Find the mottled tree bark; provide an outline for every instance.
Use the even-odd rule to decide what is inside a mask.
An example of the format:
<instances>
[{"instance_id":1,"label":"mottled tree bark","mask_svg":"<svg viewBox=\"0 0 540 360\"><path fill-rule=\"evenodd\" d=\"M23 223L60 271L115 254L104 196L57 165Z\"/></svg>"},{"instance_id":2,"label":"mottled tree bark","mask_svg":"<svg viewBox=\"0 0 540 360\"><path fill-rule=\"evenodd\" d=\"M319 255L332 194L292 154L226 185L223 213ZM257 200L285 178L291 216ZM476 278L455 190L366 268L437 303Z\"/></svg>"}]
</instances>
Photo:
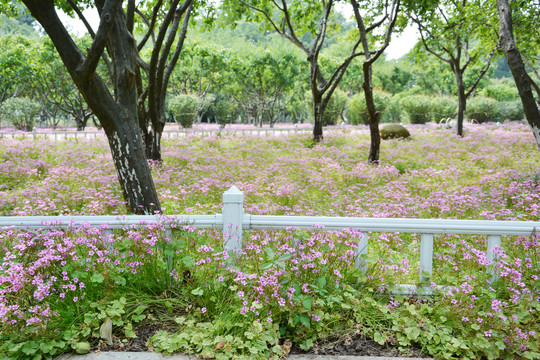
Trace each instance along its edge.
<instances>
[{"instance_id":1,"label":"mottled tree bark","mask_svg":"<svg viewBox=\"0 0 540 360\"><path fill-rule=\"evenodd\" d=\"M499 29L500 43L503 48L507 62L514 78L523 106L526 118L532 129L537 145L540 150L540 112L539 107L540 103L535 100L532 90L534 85L533 81L527 73L525 66L522 59L521 54L515 43L513 33L513 25L511 9L507 0L497 0L497 6L499 14Z\"/></svg>"},{"instance_id":2,"label":"mottled tree bark","mask_svg":"<svg viewBox=\"0 0 540 360\"><path fill-rule=\"evenodd\" d=\"M58 17L52 0L22 0L33 16L42 26L50 37L74 82L104 129L108 139L121 188L129 210L135 213L148 214L160 211L160 205L145 154L145 149L138 123L138 112L136 90L137 49L133 37L126 27L126 18L121 6L122 0L97 0L96 4L101 16L100 25L88 54L85 58ZM106 46L113 61L112 77L116 91L113 97L104 81L96 72L96 68Z\"/></svg>"}]
</instances>

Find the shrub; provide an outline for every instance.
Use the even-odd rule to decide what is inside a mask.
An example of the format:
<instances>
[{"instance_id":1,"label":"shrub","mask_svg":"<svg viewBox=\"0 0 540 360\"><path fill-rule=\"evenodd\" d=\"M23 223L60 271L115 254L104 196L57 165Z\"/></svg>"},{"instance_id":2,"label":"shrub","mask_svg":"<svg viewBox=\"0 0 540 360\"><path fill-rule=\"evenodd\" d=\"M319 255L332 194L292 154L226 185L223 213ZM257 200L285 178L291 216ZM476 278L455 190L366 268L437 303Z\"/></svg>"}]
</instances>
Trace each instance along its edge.
<instances>
[{"instance_id":1,"label":"shrub","mask_svg":"<svg viewBox=\"0 0 540 360\"><path fill-rule=\"evenodd\" d=\"M444 96L438 96L431 99L430 108L431 120L438 123L442 119L451 118L455 117L457 110L458 104L456 99L450 97Z\"/></svg>"},{"instance_id":2,"label":"shrub","mask_svg":"<svg viewBox=\"0 0 540 360\"><path fill-rule=\"evenodd\" d=\"M200 101L198 97L194 95L186 94L182 94L172 98L169 103L169 110L175 117L177 122L181 124L185 128L191 128L197 116L197 112L199 105Z\"/></svg>"},{"instance_id":3,"label":"shrub","mask_svg":"<svg viewBox=\"0 0 540 360\"><path fill-rule=\"evenodd\" d=\"M494 121L500 122L504 122L506 120L520 120L525 117L523 108L522 103L519 99L514 101L505 101L496 103Z\"/></svg>"},{"instance_id":4,"label":"shrub","mask_svg":"<svg viewBox=\"0 0 540 360\"><path fill-rule=\"evenodd\" d=\"M332 95L327 105L323 115L323 126L331 125L335 125L345 110L347 103L348 98L346 93L340 89L336 89ZM310 120L313 122L313 102L312 98L311 91L307 91L304 96L310 100L306 102L308 108L306 109L309 115Z\"/></svg>"},{"instance_id":5,"label":"shrub","mask_svg":"<svg viewBox=\"0 0 540 360\"><path fill-rule=\"evenodd\" d=\"M335 125L342 116L344 112L347 105L348 96L345 92L337 88L332 95L330 99L323 115L323 126L331 125Z\"/></svg>"},{"instance_id":6,"label":"shrub","mask_svg":"<svg viewBox=\"0 0 540 360\"><path fill-rule=\"evenodd\" d=\"M498 101L503 102L517 100L519 99L519 95L518 91L516 87L508 84L501 83L499 84L495 84L489 85L482 90L480 94L484 96L496 99Z\"/></svg>"},{"instance_id":7,"label":"shrub","mask_svg":"<svg viewBox=\"0 0 540 360\"><path fill-rule=\"evenodd\" d=\"M369 124L369 116L366 104L364 92L355 95L351 97L347 111L346 115L349 120L351 124ZM376 109L381 113L381 120L384 113L388 107L391 101L391 96L387 92L379 91L374 91L373 96Z\"/></svg>"},{"instance_id":8,"label":"shrub","mask_svg":"<svg viewBox=\"0 0 540 360\"><path fill-rule=\"evenodd\" d=\"M28 98L11 98L2 103L0 110L0 116L7 120L11 125L20 130L32 130L34 124L35 116L40 112L40 106L38 102Z\"/></svg>"},{"instance_id":9,"label":"shrub","mask_svg":"<svg viewBox=\"0 0 540 360\"><path fill-rule=\"evenodd\" d=\"M407 95L407 93L399 93L392 96L389 100L388 105L382 117L381 122L390 122L397 123L402 121L402 116L403 110L400 104L401 99Z\"/></svg>"},{"instance_id":10,"label":"shrub","mask_svg":"<svg viewBox=\"0 0 540 360\"><path fill-rule=\"evenodd\" d=\"M224 125L232 122L237 113L234 103L224 98L219 98L216 102L213 108L216 120L218 124Z\"/></svg>"},{"instance_id":11,"label":"shrub","mask_svg":"<svg viewBox=\"0 0 540 360\"><path fill-rule=\"evenodd\" d=\"M497 101L494 99L482 96L477 96L467 101L466 116L468 119L475 120L479 123L494 121L495 117L495 112L497 104Z\"/></svg>"},{"instance_id":12,"label":"shrub","mask_svg":"<svg viewBox=\"0 0 540 360\"><path fill-rule=\"evenodd\" d=\"M401 99L400 104L403 110L407 113L409 120L410 124L423 124L430 121L430 112L431 102L430 98L424 95L411 95L405 97Z\"/></svg>"}]
</instances>

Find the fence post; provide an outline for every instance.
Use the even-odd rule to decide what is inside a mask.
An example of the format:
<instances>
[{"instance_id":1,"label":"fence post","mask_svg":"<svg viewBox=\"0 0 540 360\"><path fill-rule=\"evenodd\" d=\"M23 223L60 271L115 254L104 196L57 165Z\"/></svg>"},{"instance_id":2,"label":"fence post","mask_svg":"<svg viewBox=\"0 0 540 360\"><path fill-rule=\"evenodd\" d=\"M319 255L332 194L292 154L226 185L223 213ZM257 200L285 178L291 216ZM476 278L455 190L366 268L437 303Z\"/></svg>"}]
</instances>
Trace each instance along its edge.
<instances>
[{"instance_id":1,"label":"fence post","mask_svg":"<svg viewBox=\"0 0 540 360\"><path fill-rule=\"evenodd\" d=\"M244 203L244 193L235 186L233 186L223 194L223 235L226 249L235 252L241 250L242 246L243 228L242 223L244 212L243 201Z\"/></svg>"},{"instance_id":2,"label":"fence post","mask_svg":"<svg viewBox=\"0 0 540 360\"><path fill-rule=\"evenodd\" d=\"M420 256L420 260L419 275L420 283L424 283L431 280L432 276L433 248L433 234L421 234Z\"/></svg>"},{"instance_id":3,"label":"fence post","mask_svg":"<svg viewBox=\"0 0 540 360\"><path fill-rule=\"evenodd\" d=\"M368 265L367 261L368 249L369 238L367 233L362 233L359 237L359 239L356 250L355 267L364 273L367 273Z\"/></svg>"},{"instance_id":4,"label":"fence post","mask_svg":"<svg viewBox=\"0 0 540 360\"><path fill-rule=\"evenodd\" d=\"M501 245L501 237L498 235L488 235L488 242L486 256L487 260L492 264L488 265L487 272L492 275L491 282L495 281L498 277L498 270L497 266L498 258L497 254L495 252Z\"/></svg>"}]
</instances>

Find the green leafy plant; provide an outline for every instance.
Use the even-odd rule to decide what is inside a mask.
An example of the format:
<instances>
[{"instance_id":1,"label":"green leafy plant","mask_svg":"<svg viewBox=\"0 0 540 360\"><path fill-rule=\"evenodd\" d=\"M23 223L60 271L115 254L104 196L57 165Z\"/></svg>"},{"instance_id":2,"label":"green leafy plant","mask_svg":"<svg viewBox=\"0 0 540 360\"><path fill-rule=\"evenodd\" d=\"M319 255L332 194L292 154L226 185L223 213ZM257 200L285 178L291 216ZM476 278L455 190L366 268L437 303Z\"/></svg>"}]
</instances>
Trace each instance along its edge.
<instances>
[{"instance_id":1,"label":"green leafy plant","mask_svg":"<svg viewBox=\"0 0 540 360\"><path fill-rule=\"evenodd\" d=\"M199 109L200 99L196 95L186 94L181 94L174 97L170 100L168 104L169 110L174 116L177 122L181 124L185 128L191 128L197 117L198 109Z\"/></svg>"},{"instance_id":2,"label":"green leafy plant","mask_svg":"<svg viewBox=\"0 0 540 360\"><path fill-rule=\"evenodd\" d=\"M431 100L428 96L422 95L411 95L404 97L400 100L400 104L403 109L406 113L411 124L423 124L430 121L431 117Z\"/></svg>"},{"instance_id":3,"label":"green leafy plant","mask_svg":"<svg viewBox=\"0 0 540 360\"><path fill-rule=\"evenodd\" d=\"M369 116L368 111L366 105L364 93L358 93L350 98L346 113L347 119L349 119L350 123L355 125L360 124L369 124ZM385 112L391 101L391 97L388 93L381 91L374 91L373 94L375 106L377 111L381 113L381 118Z\"/></svg>"},{"instance_id":4,"label":"green leafy plant","mask_svg":"<svg viewBox=\"0 0 540 360\"><path fill-rule=\"evenodd\" d=\"M41 108L38 102L28 98L10 98L2 103L0 107L0 115L9 122L17 129L21 130L32 131L35 122L35 119Z\"/></svg>"},{"instance_id":5,"label":"green leafy plant","mask_svg":"<svg viewBox=\"0 0 540 360\"><path fill-rule=\"evenodd\" d=\"M494 121L496 112L497 102L495 99L479 96L470 99L467 103L466 114L467 118L477 121L478 123L482 123L490 121Z\"/></svg>"}]
</instances>

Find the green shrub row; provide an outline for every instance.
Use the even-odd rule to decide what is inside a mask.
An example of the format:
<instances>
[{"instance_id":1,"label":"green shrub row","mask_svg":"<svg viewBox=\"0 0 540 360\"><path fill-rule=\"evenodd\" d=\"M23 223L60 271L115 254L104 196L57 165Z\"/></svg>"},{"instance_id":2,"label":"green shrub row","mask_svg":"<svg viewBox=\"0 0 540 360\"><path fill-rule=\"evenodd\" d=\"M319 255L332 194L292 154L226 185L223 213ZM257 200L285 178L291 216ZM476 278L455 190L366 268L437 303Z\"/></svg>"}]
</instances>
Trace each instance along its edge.
<instances>
[{"instance_id":1,"label":"green shrub row","mask_svg":"<svg viewBox=\"0 0 540 360\"><path fill-rule=\"evenodd\" d=\"M410 95L403 93L392 96L388 93L380 91L374 91L374 101L376 108L381 114L380 122L401 122L415 124L423 124L427 122L439 122L444 119L457 117L458 102L456 98L445 96ZM484 96L477 96L467 100L465 118L481 123L490 121L497 122L503 122L507 120L519 120L524 118L524 113L520 100L499 101L493 98ZM363 92L350 97L346 112L346 117L351 124L368 124L368 113Z\"/></svg>"}]
</instances>

